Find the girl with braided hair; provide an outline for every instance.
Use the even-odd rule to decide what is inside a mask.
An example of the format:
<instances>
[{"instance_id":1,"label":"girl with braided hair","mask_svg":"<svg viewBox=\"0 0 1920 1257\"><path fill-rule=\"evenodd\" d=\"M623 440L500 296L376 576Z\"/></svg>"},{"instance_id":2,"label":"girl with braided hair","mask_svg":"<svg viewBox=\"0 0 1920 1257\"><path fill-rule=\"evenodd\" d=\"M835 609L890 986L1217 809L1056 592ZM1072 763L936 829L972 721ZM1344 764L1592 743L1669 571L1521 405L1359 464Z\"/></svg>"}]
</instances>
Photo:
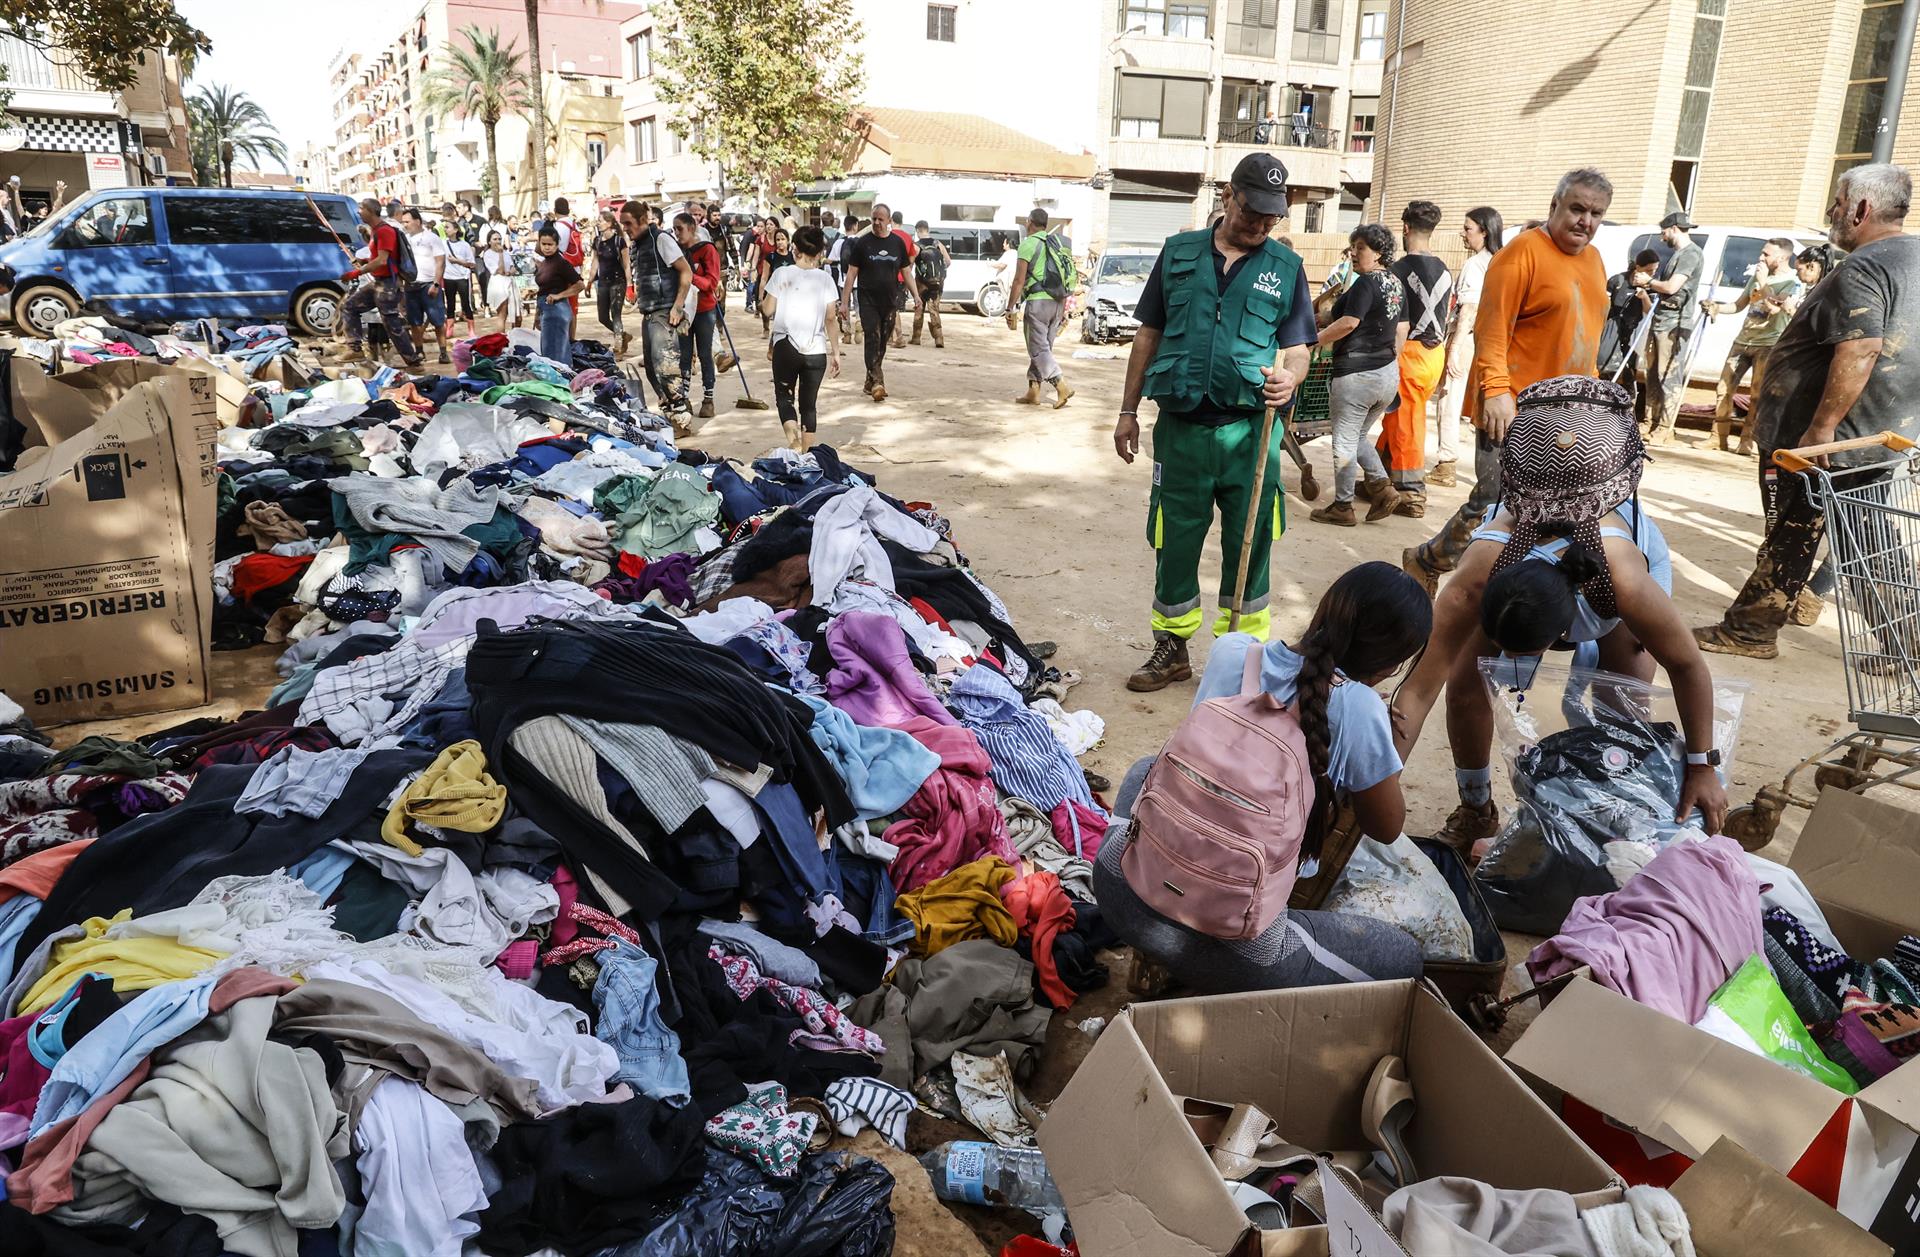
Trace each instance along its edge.
<instances>
[{"instance_id":1,"label":"girl with braided hair","mask_svg":"<svg viewBox=\"0 0 1920 1257\"><path fill-rule=\"evenodd\" d=\"M1407 811L1386 700L1372 688L1393 675L1422 650L1431 629L1432 607L1416 581L1390 564L1370 561L1348 571L1327 588L1306 631L1291 644L1232 633L1214 643L1195 703L1238 693L1250 650L1262 650L1261 686L1281 702L1296 703L1316 795L1301 852L1301 875L1309 875L1338 802L1350 802L1362 832L1388 844L1399 838ZM1346 913L1287 910L1261 935L1244 941L1218 939L1163 916L1142 900L1123 873L1122 858L1131 836L1127 826L1116 823L1098 851L1093 888L1105 919L1126 942L1167 969L1184 987L1207 992L1244 991L1419 976L1421 948L1410 935L1390 924ZM1117 811L1129 814L1154 760L1147 757L1131 767L1117 794Z\"/></svg>"},{"instance_id":2,"label":"girl with braided hair","mask_svg":"<svg viewBox=\"0 0 1920 1257\"><path fill-rule=\"evenodd\" d=\"M1444 686L1447 727L1461 801L1437 837L1468 856L1475 843L1499 831L1499 814L1491 798L1492 709L1478 661L1497 656L1514 660L1516 682L1530 681L1532 661L1548 649L1577 650L1576 663L1650 682L1657 664L1666 669L1685 733L1688 762L1675 819L1683 824L1697 807L1709 832L1718 832L1728 810L1714 738L1712 678L1704 657L1671 600L1672 564L1667 542L1636 496L1644 455L1629 393L1618 384L1581 375L1539 380L1522 391L1501 452L1501 499L1476 531L1458 569L1436 600L1431 647L1395 696L1393 715L1400 755L1408 755Z\"/></svg>"}]
</instances>

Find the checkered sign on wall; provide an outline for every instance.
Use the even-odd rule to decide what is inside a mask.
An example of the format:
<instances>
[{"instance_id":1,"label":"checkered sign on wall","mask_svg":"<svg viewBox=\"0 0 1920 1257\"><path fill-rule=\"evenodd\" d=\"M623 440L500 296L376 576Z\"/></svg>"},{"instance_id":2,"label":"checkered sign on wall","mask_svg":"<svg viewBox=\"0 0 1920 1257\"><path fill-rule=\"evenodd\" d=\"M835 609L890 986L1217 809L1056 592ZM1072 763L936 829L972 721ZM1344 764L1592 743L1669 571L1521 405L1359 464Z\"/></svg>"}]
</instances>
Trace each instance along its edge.
<instances>
[{"instance_id":1,"label":"checkered sign on wall","mask_svg":"<svg viewBox=\"0 0 1920 1257\"><path fill-rule=\"evenodd\" d=\"M95 153L118 153L122 149L114 119L50 115L19 114L17 120L27 133L25 149L44 151Z\"/></svg>"}]
</instances>

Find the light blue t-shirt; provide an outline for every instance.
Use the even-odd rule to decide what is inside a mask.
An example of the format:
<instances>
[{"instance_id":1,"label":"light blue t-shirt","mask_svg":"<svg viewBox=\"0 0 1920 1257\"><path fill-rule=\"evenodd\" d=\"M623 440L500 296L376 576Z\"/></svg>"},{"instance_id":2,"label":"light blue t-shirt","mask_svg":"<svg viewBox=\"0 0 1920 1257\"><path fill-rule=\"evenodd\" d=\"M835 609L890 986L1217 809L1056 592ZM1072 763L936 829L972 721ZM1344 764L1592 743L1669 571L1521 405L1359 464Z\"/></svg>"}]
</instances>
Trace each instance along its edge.
<instances>
[{"instance_id":1,"label":"light blue t-shirt","mask_svg":"<svg viewBox=\"0 0 1920 1257\"><path fill-rule=\"evenodd\" d=\"M1364 791L1403 770L1403 764L1395 748L1388 703L1375 690L1357 683L1334 684L1327 706L1330 737L1328 777L1335 789L1348 794ZM1197 703L1238 693L1246 662L1246 650L1257 643L1251 635L1236 633L1219 638L1213 646L1195 699ZM1283 702L1293 702L1303 659L1282 641L1265 643L1262 687Z\"/></svg>"}]
</instances>

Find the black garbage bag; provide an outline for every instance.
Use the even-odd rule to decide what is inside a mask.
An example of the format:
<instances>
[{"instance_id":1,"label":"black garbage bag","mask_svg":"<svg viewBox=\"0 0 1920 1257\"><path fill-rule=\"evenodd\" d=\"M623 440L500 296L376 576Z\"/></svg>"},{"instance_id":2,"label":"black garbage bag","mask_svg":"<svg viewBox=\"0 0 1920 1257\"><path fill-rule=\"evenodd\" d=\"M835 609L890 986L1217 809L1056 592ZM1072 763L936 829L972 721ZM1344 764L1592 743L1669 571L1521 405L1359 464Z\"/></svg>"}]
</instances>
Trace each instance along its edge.
<instances>
[{"instance_id":1,"label":"black garbage bag","mask_svg":"<svg viewBox=\"0 0 1920 1257\"><path fill-rule=\"evenodd\" d=\"M774 1179L731 1152L709 1146L705 1172L697 1188L686 1195L675 1212L645 1236L602 1251L596 1257L888 1257L893 1248L895 1230L891 1204L894 1177L881 1163L840 1150L803 1156L797 1173L790 1179Z\"/></svg>"},{"instance_id":2,"label":"black garbage bag","mask_svg":"<svg viewBox=\"0 0 1920 1257\"><path fill-rule=\"evenodd\" d=\"M1556 933L1575 900L1618 888L1606 866L1603 845L1619 838L1664 843L1680 828L1673 821L1684 771L1684 741L1673 723L1640 721L1603 711L1594 714L1593 723L1551 734L1516 756L1513 773L1517 807L1473 875L1501 928L1545 935Z\"/></svg>"}]
</instances>

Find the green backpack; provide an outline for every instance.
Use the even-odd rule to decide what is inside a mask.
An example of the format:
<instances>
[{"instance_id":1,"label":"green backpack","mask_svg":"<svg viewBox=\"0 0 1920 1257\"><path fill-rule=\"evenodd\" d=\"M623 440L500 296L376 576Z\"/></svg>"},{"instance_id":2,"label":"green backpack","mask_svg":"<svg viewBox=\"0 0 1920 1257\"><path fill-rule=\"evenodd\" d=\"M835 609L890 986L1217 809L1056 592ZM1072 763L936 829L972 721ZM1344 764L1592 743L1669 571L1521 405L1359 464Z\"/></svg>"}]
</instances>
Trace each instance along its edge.
<instances>
[{"instance_id":1,"label":"green backpack","mask_svg":"<svg viewBox=\"0 0 1920 1257\"><path fill-rule=\"evenodd\" d=\"M1049 299L1061 301L1078 289L1077 267L1069 247L1051 231L1040 235L1040 246L1029 278L1030 288L1035 289Z\"/></svg>"}]
</instances>

